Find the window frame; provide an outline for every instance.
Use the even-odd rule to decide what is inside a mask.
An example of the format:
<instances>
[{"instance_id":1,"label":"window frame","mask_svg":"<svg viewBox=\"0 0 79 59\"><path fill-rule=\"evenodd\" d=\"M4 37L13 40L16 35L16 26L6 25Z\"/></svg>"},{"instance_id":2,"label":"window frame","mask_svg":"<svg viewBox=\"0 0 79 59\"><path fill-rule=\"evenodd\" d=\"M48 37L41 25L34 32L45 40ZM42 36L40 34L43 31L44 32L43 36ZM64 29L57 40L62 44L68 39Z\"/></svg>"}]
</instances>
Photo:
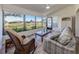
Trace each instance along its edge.
<instances>
[{"instance_id":1,"label":"window frame","mask_svg":"<svg viewBox=\"0 0 79 59\"><path fill-rule=\"evenodd\" d=\"M47 17L46 22L46 27L49 28L53 29L53 17ZM51 22L51 27L48 27L48 18L50 18Z\"/></svg>"},{"instance_id":2,"label":"window frame","mask_svg":"<svg viewBox=\"0 0 79 59\"><path fill-rule=\"evenodd\" d=\"M28 28L26 26L28 25L25 24L25 20L26 16L25 18L26 15L24 14L20 14L23 15L23 30L19 32L26 31L31 31L26 29ZM5 26L5 22L4 24L5 18L5 12L7 12L3 10L2 12L3 16L2 14L3 24L3 35L5 35L5 29L4 31ZM36 16L34 17L35 21L35 29L38 29L40 28L37 28L36 23L37 19L35 18L40 16ZM41 19L41 28L43 28L43 17L41 16L40 15ZM32 28L31 30L33 30ZM33 16L33 15L32 14L32 16Z\"/></svg>"}]
</instances>

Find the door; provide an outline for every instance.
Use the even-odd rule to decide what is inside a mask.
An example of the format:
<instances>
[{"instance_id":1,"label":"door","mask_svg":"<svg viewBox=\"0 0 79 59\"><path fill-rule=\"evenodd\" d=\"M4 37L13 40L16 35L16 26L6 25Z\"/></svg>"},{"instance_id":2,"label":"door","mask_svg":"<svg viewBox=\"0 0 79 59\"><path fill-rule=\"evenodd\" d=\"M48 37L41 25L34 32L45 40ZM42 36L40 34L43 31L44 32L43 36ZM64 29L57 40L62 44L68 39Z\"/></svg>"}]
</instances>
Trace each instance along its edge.
<instances>
[{"instance_id":1,"label":"door","mask_svg":"<svg viewBox=\"0 0 79 59\"><path fill-rule=\"evenodd\" d=\"M47 18L47 27L48 29L52 29L52 18L50 17L51 18Z\"/></svg>"}]
</instances>

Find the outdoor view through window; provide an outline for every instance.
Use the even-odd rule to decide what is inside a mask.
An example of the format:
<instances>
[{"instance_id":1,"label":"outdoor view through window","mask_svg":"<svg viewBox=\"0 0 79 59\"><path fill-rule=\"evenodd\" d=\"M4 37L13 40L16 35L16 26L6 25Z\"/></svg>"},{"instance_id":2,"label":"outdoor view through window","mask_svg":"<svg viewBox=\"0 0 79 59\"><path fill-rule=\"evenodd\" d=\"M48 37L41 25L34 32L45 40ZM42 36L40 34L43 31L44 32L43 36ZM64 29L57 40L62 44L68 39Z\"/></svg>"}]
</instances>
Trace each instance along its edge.
<instances>
[{"instance_id":1,"label":"outdoor view through window","mask_svg":"<svg viewBox=\"0 0 79 59\"><path fill-rule=\"evenodd\" d=\"M8 15L4 17L4 22L5 26L4 24L5 28L9 28L14 30L18 32L22 31L23 29L23 16L19 16L15 15L14 16L12 15Z\"/></svg>"},{"instance_id":2,"label":"outdoor view through window","mask_svg":"<svg viewBox=\"0 0 79 59\"><path fill-rule=\"evenodd\" d=\"M24 31L24 28L26 32L27 30L33 30L33 29L41 28L42 27L42 17L41 16L31 16L31 15L25 15L25 19L23 18L24 15L17 15L17 14L6 14L6 15L4 15L4 26L5 28L9 28L15 30L16 32L21 32L21 31ZM26 20L24 21L24 20ZM25 24L24 24L25 23ZM25 27L24 27L25 26Z\"/></svg>"},{"instance_id":3,"label":"outdoor view through window","mask_svg":"<svg viewBox=\"0 0 79 59\"><path fill-rule=\"evenodd\" d=\"M4 28L8 28L16 31L17 32L26 31L40 28L45 27L46 27L46 21L47 19L47 27L51 27L52 22L53 19L53 25L54 28L57 27L57 21L54 20L55 19L47 18L49 19L44 18L43 20L43 17L39 16L25 15L14 14L13 12L13 14L9 13L4 13Z\"/></svg>"}]
</instances>

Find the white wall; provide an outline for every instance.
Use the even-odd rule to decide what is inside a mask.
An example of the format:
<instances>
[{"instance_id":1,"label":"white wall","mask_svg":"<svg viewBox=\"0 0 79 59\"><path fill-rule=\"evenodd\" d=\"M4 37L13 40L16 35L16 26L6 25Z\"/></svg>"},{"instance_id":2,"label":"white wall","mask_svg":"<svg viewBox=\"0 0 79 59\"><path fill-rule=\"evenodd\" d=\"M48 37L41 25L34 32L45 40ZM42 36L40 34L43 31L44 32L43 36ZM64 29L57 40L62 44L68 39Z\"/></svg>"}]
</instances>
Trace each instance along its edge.
<instances>
[{"instance_id":1,"label":"white wall","mask_svg":"<svg viewBox=\"0 0 79 59\"><path fill-rule=\"evenodd\" d=\"M55 12L50 15L51 16L58 16L58 21L59 19L58 23L59 21L58 25L59 23L59 29L60 27L62 31L62 27L63 29L67 23L70 27L71 26L70 22L72 21L67 22L63 23L65 22L62 22L62 18L65 17L70 17L75 15L75 9L76 9L75 5L71 5L69 6L68 6Z\"/></svg>"},{"instance_id":2,"label":"white wall","mask_svg":"<svg viewBox=\"0 0 79 59\"><path fill-rule=\"evenodd\" d=\"M72 28L72 19L68 19L63 21L62 22L61 24L63 25L61 25L62 29L66 27L67 26Z\"/></svg>"},{"instance_id":3,"label":"white wall","mask_svg":"<svg viewBox=\"0 0 79 59\"><path fill-rule=\"evenodd\" d=\"M2 46L2 15L1 4L0 6L0 50Z\"/></svg>"},{"instance_id":4,"label":"white wall","mask_svg":"<svg viewBox=\"0 0 79 59\"><path fill-rule=\"evenodd\" d=\"M59 26L62 30L63 26L64 28L66 23L67 25L71 26L71 23L70 25L71 21L67 22L62 22L62 20L60 20L64 17L67 17L76 16L75 23L75 33L78 38L79 36L79 12L76 11L79 9L79 4L74 4L76 5L72 5L65 8L57 11L51 14L50 16L58 16L59 18L59 22L58 20L59 24Z\"/></svg>"},{"instance_id":5,"label":"white wall","mask_svg":"<svg viewBox=\"0 0 79 59\"><path fill-rule=\"evenodd\" d=\"M75 33L78 38L79 36L79 13L78 8L79 10L79 4L75 5L75 7L76 11L75 9L76 16L75 27ZM78 11L78 12L77 13L77 11Z\"/></svg>"},{"instance_id":6,"label":"white wall","mask_svg":"<svg viewBox=\"0 0 79 59\"><path fill-rule=\"evenodd\" d=\"M79 11L76 16L76 19L75 28L76 32L75 30L76 33L76 36L79 37Z\"/></svg>"}]
</instances>

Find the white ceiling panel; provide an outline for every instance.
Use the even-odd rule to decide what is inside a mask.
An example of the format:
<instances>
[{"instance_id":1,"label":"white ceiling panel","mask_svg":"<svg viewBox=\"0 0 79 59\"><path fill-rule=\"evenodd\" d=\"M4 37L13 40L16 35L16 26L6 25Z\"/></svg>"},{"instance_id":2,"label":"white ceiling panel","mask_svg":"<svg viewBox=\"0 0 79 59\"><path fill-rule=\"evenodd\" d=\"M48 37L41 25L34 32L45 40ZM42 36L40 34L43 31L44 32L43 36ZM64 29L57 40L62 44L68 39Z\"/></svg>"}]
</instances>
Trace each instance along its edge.
<instances>
[{"instance_id":1,"label":"white ceiling panel","mask_svg":"<svg viewBox=\"0 0 79 59\"><path fill-rule=\"evenodd\" d=\"M28 10L38 13L44 14L48 14L52 12L53 13L54 11L55 13L57 9L58 10L62 8L66 8L65 7L70 5L68 4L48 4L50 7L51 8L47 10L46 7L48 5L44 4L15 4L16 6L27 9Z\"/></svg>"}]
</instances>

